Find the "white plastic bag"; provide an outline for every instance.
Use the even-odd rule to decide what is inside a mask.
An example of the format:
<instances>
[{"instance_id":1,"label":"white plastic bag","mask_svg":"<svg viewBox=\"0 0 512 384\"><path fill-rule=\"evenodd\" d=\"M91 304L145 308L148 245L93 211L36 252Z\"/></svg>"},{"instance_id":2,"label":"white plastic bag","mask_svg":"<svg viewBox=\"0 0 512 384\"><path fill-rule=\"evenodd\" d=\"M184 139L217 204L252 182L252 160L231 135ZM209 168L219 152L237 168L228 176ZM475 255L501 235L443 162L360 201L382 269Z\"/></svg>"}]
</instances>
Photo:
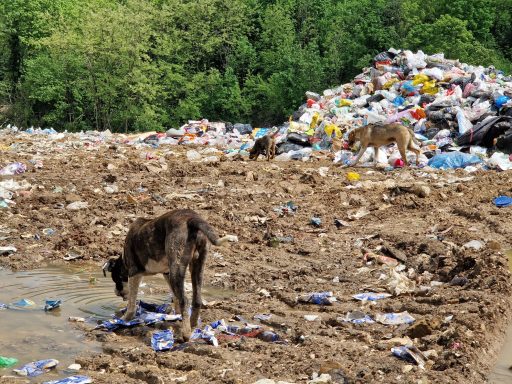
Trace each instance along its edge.
<instances>
[{"instance_id":1,"label":"white plastic bag","mask_svg":"<svg viewBox=\"0 0 512 384\"><path fill-rule=\"evenodd\" d=\"M461 135L465 133L467 131L473 128L473 125L466 117L463 110L459 107L458 106L456 116L458 124L459 134Z\"/></svg>"}]
</instances>

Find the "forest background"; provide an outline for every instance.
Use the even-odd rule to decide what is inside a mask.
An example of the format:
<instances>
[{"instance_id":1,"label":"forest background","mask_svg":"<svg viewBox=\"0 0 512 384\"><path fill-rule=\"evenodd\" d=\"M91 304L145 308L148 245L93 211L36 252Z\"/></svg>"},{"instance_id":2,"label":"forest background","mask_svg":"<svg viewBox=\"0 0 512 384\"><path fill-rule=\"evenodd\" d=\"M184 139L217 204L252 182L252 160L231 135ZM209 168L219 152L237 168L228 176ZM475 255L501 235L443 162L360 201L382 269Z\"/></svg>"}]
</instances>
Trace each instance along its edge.
<instances>
[{"instance_id":1,"label":"forest background","mask_svg":"<svg viewBox=\"0 0 512 384\"><path fill-rule=\"evenodd\" d=\"M248 122L258 127L281 123L303 102L305 90L319 91L342 84L368 66L375 55L390 48L421 50L429 54L444 52L446 57L477 65L493 65L509 74L512 69L512 0L249 0L7 0L0 3L0 124L9 122L21 127L38 126L73 131L92 129L109 129L116 132L162 130L179 125L189 119L205 117L213 121Z\"/></svg>"}]
</instances>

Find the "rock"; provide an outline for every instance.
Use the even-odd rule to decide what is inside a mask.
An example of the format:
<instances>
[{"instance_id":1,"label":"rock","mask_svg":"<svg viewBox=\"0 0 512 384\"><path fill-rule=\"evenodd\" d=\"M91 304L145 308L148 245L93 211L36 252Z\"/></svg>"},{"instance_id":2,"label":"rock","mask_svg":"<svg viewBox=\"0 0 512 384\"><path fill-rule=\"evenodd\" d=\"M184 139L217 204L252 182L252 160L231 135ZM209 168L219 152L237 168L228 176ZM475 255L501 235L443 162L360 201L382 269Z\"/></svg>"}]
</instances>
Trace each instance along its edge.
<instances>
[{"instance_id":1,"label":"rock","mask_svg":"<svg viewBox=\"0 0 512 384\"><path fill-rule=\"evenodd\" d=\"M249 171L246 176L245 181L249 182L253 182L253 181L257 180L257 176L251 171Z\"/></svg>"},{"instance_id":2,"label":"rock","mask_svg":"<svg viewBox=\"0 0 512 384\"><path fill-rule=\"evenodd\" d=\"M406 365L402 367L402 371L403 373L407 373L413 370L414 366L412 365Z\"/></svg>"},{"instance_id":3,"label":"rock","mask_svg":"<svg viewBox=\"0 0 512 384\"><path fill-rule=\"evenodd\" d=\"M74 201L76 202L71 203L66 206L66 209L76 211L74 210L79 210L88 208L88 204L87 202L79 201Z\"/></svg>"},{"instance_id":4,"label":"rock","mask_svg":"<svg viewBox=\"0 0 512 384\"><path fill-rule=\"evenodd\" d=\"M418 197L423 198L428 197L431 193L431 191L429 187L425 185L420 185L416 184L411 188L411 192L418 196Z\"/></svg>"},{"instance_id":5,"label":"rock","mask_svg":"<svg viewBox=\"0 0 512 384\"><path fill-rule=\"evenodd\" d=\"M331 376L328 374L322 374L319 376L318 376L314 374L312 380L311 380L307 382L308 384L325 383L332 383Z\"/></svg>"},{"instance_id":6,"label":"rock","mask_svg":"<svg viewBox=\"0 0 512 384\"><path fill-rule=\"evenodd\" d=\"M64 196L65 202L69 204L70 203L77 202L81 201L81 197L75 194L67 194Z\"/></svg>"},{"instance_id":7,"label":"rock","mask_svg":"<svg viewBox=\"0 0 512 384\"><path fill-rule=\"evenodd\" d=\"M81 369L81 365L76 363L70 365L66 368L69 370L75 371L79 371Z\"/></svg>"},{"instance_id":8,"label":"rock","mask_svg":"<svg viewBox=\"0 0 512 384\"><path fill-rule=\"evenodd\" d=\"M304 319L307 321L315 321L320 316L316 315L304 315Z\"/></svg>"},{"instance_id":9,"label":"rock","mask_svg":"<svg viewBox=\"0 0 512 384\"><path fill-rule=\"evenodd\" d=\"M432 334L432 329L430 325L424 320L419 320L409 327L407 332L408 336L414 339L415 338L421 338Z\"/></svg>"},{"instance_id":10,"label":"rock","mask_svg":"<svg viewBox=\"0 0 512 384\"><path fill-rule=\"evenodd\" d=\"M483 248L484 246L485 245L481 242L477 240L473 240L464 244L463 247L469 249L479 250Z\"/></svg>"}]
</instances>

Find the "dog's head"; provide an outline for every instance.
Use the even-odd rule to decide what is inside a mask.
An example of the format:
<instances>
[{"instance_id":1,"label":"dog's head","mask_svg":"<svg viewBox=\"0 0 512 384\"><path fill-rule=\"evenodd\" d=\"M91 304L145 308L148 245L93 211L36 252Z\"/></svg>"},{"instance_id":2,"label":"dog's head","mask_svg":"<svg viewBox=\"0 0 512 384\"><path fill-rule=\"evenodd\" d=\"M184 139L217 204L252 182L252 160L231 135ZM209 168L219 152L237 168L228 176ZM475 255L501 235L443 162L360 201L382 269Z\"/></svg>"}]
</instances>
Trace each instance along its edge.
<instances>
[{"instance_id":1,"label":"dog's head","mask_svg":"<svg viewBox=\"0 0 512 384\"><path fill-rule=\"evenodd\" d=\"M258 152L258 151L255 147L254 145L249 152L249 159L253 159L257 156Z\"/></svg>"},{"instance_id":2,"label":"dog's head","mask_svg":"<svg viewBox=\"0 0 512 384\"><path fill-rule=\"evenodd\" d=\"M123 298L123 300L127 300L128 294L128 274L125 267L121 255L117 258L112 258L107 261L103 266L103 273L106 278L106 271L111 272L111 277L115 284L115 295Z\"/></svg>"},{"instance_id":3,"label":"dog's head","mask_svg":"<svg viewBox=\"0 0 512 384\"><path fill-rule=\"evenodd\" d=\"M354 129L348 132L347 141L349 146L351 146L355 143L356 139L356 130Z\"/></svg>"}]
</instances>

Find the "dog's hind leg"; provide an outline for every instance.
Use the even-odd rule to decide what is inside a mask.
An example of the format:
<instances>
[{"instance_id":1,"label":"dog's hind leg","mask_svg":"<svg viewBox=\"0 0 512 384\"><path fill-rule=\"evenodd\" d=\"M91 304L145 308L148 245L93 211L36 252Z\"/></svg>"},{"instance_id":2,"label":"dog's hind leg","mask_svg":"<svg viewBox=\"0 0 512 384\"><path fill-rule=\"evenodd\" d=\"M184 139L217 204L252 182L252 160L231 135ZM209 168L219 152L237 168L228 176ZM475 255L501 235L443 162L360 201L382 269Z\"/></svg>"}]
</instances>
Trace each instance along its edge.
<instances>
[{"instance_id":1,"label":"dog's hind leg","mask_svg":"<svg viewBox=\"0 0 512 384\"><path fill-rule=\"evenodd\" d=\"M200 311L202 304L202 299L201 294L202 288L204 267L207 255L207 244L205 239L198 247L199 249L191 263L191 276L193 292L192 301L192 311L190 321L191 327L192 329L196 327L199 319Z\"/></svg>"},{"instance_id":2,"label":"dog's hind leg","mask_svg":"<svg viewBox=\"0 0 512 384\"><path fill-rule=\"evenodd\" d=\"M166 240L165 249L169 262L169 273L170 283L174 297L174 302L176 313L182 315L181 335L186 342L189 338L191 333L187 303L184 286L186 269L193 255L194 250L195 236L193 239L187 238L190 235L186 226L181 228L177 228L168 234Z\"/></svg>"},{"instance_id":3,"label":"dog's hind leg","mask_svg":"<svg viewBox=\"0 0 512 384\"><path fill-rule=\"evenodd\" d=\"M128 297L128 302L126 312L122 318L125 322L126 321L132 320L136 312L136 302L138 290L140 283L142 279L142 275L136 275L128 278L128 290L129 288Z\"/></svg>"},{"instance_id":4,"label":"dog's hind leg","mask_svg":"<svg viewBox=\"0 0 512 384\"><path fill-rule=\"evenodd\" d=\"M408 149L416 154L416 166L419 166L419 157L421 153L421 150L417 147L412 139L411 139L409 143Z\"/></svg>"},{"instance_id":5,"label":"dog's hind leg","mask_svg":"<svg viewBox=\"0 0 512 384\"><path fill-rule=\"evenodd\" d=\"M407 166L409 165L407 159L406 152L406 148L405 143L401 143L399 144L397 143L398 148L405 166Z\"/></svg>"}]
</instances>

